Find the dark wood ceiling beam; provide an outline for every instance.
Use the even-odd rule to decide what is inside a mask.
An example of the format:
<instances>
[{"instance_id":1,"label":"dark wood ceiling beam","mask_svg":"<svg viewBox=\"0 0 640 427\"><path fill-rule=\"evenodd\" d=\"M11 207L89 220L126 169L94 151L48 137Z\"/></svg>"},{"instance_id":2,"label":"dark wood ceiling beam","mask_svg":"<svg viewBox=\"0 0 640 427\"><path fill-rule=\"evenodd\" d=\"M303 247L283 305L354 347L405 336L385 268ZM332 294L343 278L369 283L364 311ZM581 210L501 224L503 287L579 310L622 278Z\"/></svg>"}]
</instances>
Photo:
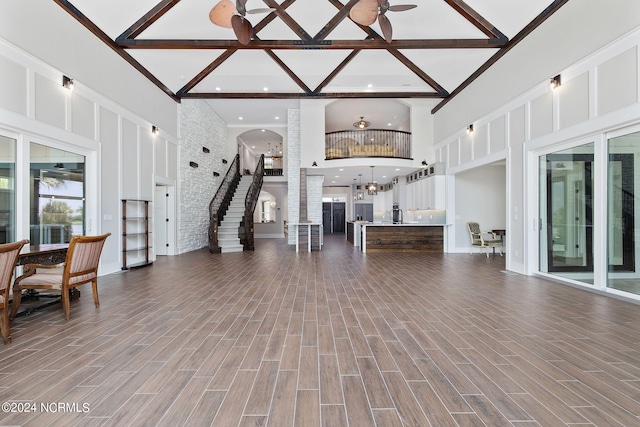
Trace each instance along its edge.
<instances>
[{"instance_id":1,"label":"dark wood ceiling beam","mask_svg":"<svg viewBox=\"0 0 640 427\"><path fill-rule=\"evenodd\" d=\"M53 1L73 17L99 39L137 70L145 77L173 99L177 102L180 102L180 98L175 94L157 78L144 67L123 49L81 12L67 0L55 0Z\"/></svg>"},{"instance_id":2,"label":"dark wood ceiling beam","mask_svg":"<svg viewBox=\"0 0 640 427\"><path fill-rule=\"evenodd\" d=\"M301 89L307 93L311 93L311 89L291 70L272 50L265 50L265 53L280 66L291 79L296 82Z\"/></svg>"},{"instance_id":3,"label":"dark wood ceiling beam","mask_svg":"<svg viewBox=\"0 0 640 427\"><path fill-rule=\"evenodd\" d=\"M218 57L204 69L199 73L182 88L175 94L178 96L183 97L198 84L232 55L237 51L229 49L222 54Z\"/></svg>"},{"instance_id":4,"label":"dark wood ceiling beam","mask_svg":"<svg viewBox=\"0 0 640 427\"><path fill-rule=\"evenodd\" d=\"M154 23L167 12L177 4L181 0L162 0L158 4L120 35L116 40L118 40L137 37L146 29Z\"/></svg>"},{"instance_id":5,"label":"dark wood ceiling beam","mask_svg":"<svg viewBox=\"0 0 640 427\"><path fill-rule=\"evenodd\" d=\"M197 40L175 39L148 39L122 40L118 42L120 47L130 49L224 49L228 48L254 50L272 49L305 50L314 49L318 50L355 49L469 49L500 48L507 43L493 39L432 39L394 40L388 44L382 37L373 39L369 38L362 40L321 40L317 41L311 40L307 41L297 40L251 40L246 46L235 40Z\"/></svg>"},{"instance_id":6,"label":"dark wood ceiling beam","mask_svg":"<svg viewBox=\"0 0 640 427\"><path fill-rule=\"evenodd\" d=\"M472 24L490 38L497 38L505 41L509 39L488 21L462 0L443 0Z\"/></svg>"},{"instance_id":7,"label":"dark wood ceiling beam","mask_svg":"<svg viewBox=\"0 0 640 427\"><path fill-rule=\"evenodd\" d=\"M446 98L433 108L431 112L434 114L474 81L514 47L557 11L570 0L554 0L551 4L515 36L501 49L497 52L462 83Z\"/></svg>"},{"instance_id":8,"label":"dark wood ceiling beam","mask_svg":"<svg viewBox=\"0 0 640 427\"><path fill-rule=\"evenodd\" d=\"M359 0L350 0L347 4L338 8L339 9L335 16L314 36L313 40L323 40L346 18L347 18L351 9ZM335 1L333 2L335 6Z\"/></svg>"},{"instance_id":9,"label":"dark wood ceiling beam","mask_svg":"<svg viewBox=\"0 0 640 427\"><path fill-rule=\"evenodd\" d=\"M328 85L342 70L352 60L357 56L360 50L353 50L318 86L314 89L314 93L320 93L322 89Z\"/></svg>"},{"instance_id":10,"label":"dark wood ceiling beam","mask_svg":"<svg viewBox=\"0 0 640 427\"><path fill-rule=\"evenodd\" d=\"M278 3L273 0L262 0L268 7L276 9L276 13L285 24L302 40L309 40L313 39Z\"/></svg>"},{"instance_id":11,"label":"dark wood ceiling beam","mask_svg":"<svg viewBox=\"0 0 640 427\"><path fill-rule=\"evenodd\" d=\"M394 49L388 49L389 53L397 59L405 66L415 74L426 83L432 87L435 91L443 97L447 97L449 93L443 87L427 74L419 67L412 62L398 51Z\"/></svg>"},{"instance_id":12,"label":"dark wood ceiling beam","mask_svg":"<svg viewBox=\"0 0 640 427\"><path fill-rule=\"evenodd\" d=\"M238 92L214 93L197 93L192 92L181 95L181 98L186 99L297 99L320 98L328 99L349 98L443 98L440 94L433 92L354 92L310 93L242 93Z\"/></svg>"},{"instance_id":13,"label":"dark wood ceiling beam","mask_svg":"<svg viewBox=\"0 0 640 427\"><path fill-rule=\"evenodd\" d=\"M390 44L381 36L368 26L364 26L354 22L359 27L368 34L366 41L370 42L374 41L382 45L380 49L385 49L418 77L430 86L443 98L450 94L438 83L412 62L395 47L393 42ZM340 11L347 9L350 10L353 5L351 1L347 5L343 5L339 0L327 0L331 3Z\"/></svg>"},{"instance_id":14,"label":"dark wood ceiling beam","mask_svg":"<svg viewBox=\"0 0 640 427\"><path fill-rule=\"evenodd\" d=\"M257 33L264 28L278 16L278 14L272 12L264 18L254 26L254 33ZM284 11L297 0L285 0L279 5L281 10Z\"/></svg>"}]
</instances>

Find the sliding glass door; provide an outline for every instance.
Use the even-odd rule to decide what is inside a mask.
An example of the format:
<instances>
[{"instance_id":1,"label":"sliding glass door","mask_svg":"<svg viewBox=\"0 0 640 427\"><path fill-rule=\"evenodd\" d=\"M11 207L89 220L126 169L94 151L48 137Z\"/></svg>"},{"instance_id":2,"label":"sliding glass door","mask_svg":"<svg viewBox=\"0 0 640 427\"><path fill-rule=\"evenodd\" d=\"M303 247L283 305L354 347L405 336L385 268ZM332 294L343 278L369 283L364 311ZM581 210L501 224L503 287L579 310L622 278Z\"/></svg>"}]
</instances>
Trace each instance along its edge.
<instances>
[{"instance_id":1,"label":"sliding glass door","mask_svg":"<svg viewBox=\"0 0 640 427\"><path fill-rule=\"evenodd\" d=\"M640 278L637 246L640 235L634 213L640 210L639 202L634 190L640 185L640 180L637 173L640 156L640 130L635 132L620 130L598 143L588 143L539 156L539 271L593 285L602 290L607 288L640 295ZM599 247L594 248L594 236L598 236ZM599 200L594 200L594 194L602 194ZM594 220L594 212L599 212L598 221Z\"/></svg>"},{"instance_id":2,"label":"sliding glass door","mask_svg":"<svg viewBox=\"0 0 640 427\"><path fill-rule=\"evenodd\" d=\"M16 239L16 178L15 174L16 162L16 140L12 138L0 135L0 244L14 242Z\"/></svg>"},{"instance_id":3,"label":"sliding glass door","mask_svg":"<svg viewBox=\"0 0 640 427\"><path fill-rule=\"evenodd\" d=\"M589 143L577 147L540 156L540 270L589 283L593 283L593 186L594 143Z\"/></svg>"},{"instance_id":4,"label":"sliding glass door","mask_svg":"<svg viewBox=\"0 0 640 427\"><path fill-rule=\"evenodd\" d=\"M637 264L635 247L638 233L636 227L635 214L637 203L635 196L636 183L638 179L635 173L635 164L640 155L640 132L637 132L608 139L607 207L607 230L608 270L607 285L610 288L633 293L640 294L640 276L636 271Z\"/></svg>"}]
</instances>

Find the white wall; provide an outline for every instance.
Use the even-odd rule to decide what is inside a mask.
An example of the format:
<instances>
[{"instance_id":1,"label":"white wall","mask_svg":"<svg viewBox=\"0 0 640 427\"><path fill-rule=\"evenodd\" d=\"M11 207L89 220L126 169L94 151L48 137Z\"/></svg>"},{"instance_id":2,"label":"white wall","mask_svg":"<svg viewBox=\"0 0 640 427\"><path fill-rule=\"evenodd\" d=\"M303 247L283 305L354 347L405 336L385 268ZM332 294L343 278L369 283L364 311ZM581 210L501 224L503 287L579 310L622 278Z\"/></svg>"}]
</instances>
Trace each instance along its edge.
<instances>
[{"instance_id":1,"label":"white wall","mask_svg":"<svg viewBox=\"0 0 640 427\"><path fill-rule=\"evenodd\" d=\"M470 238L467 229L467 222L479 222L482 231L490 231L494 229L506 229L506 167L502 165L488 165L459 173L455 175L455 216L447 221L452 224L455 231L455 248L448 247L449 252L468 252L470 247Z\"/></svg>"},{"instance_id":2,"label":"white wall","mask_svg":"<svg viewBox=\"0 0 640 427\"><path fill-rule=\"evenodd\" d=\"M507 207L507 268L522 273L535 271L537 267L537 234L533 225L537 218L537 169L534 152L588 137L601 140L600 133L640 121L638 57L638 46L640 42L640 2L629 0L610 2L599 0L587 2L569 2L473 83L435 114L435 158L447 164L449 176L506 159L507 171L506 203ZM562 86L553 92L549 87L549 78L558 74L562 75ZM464 130L470 122L474 124L475 132L468 136ZM455 200L448 199L448 208L455 210ZM465 231L456 225L456 233Z\"/></svg>"},{"instance_id":3,"label":"white wall","mask_svg":"<svg viewBox=\"0 0 640 427\"><path fill-rule=\"evenodd\" d=\"M556 75L601 48L631 31L640 25L640 3L636 0L591 0L587 1L569 1L539 27L435 114L435 141L439 142L464 129L467 125L487 116L491 112L502 107L540 83Z\"/></svg>"},{"instance_id":4,"label":"white wall","mask_svg":"<svg viewBox=\"0 0 640 427\"><path fill-rule=\"evenodd\" d=\"M160 178L173 183L177 178L177 137L168 133L165 128L175 128L176 115L171 123L157 124L161 130L158 136L151 135L151 123L89 87L81 80L75 84L74 92L70 92L62 87L62 72L0 38L0 73L3 77L0 83L0 130L16 133L23 152L28 152L29 141L81 154L86 157L86 234L111 232L113 236L106 241L101 260L101 275L121 269L121 200L126 198L154 200L154 179ZM26 218L29 207L28 197L21 197L17 207ZM28 227L25 222L18 230L19 238L28 238ZM24 182L18 186L18 193L29 194L28 184ZM147 86L151 99L158 92L157 88Z\"/></svg>"},{"instance_id":5,"label":"white wall","mask_svg":"<svg viewBox=\"0 0 640 427\"><path fill-rule=\"evenodd\" d=\"M77 84L89 87L142 119L154 124L171 135L177 135L177 103L152 83L54 2L49 0L5 0L1 2L0 19L0 37L21 48L59 72L73 78Z\"/></svg>"}]
</instances>

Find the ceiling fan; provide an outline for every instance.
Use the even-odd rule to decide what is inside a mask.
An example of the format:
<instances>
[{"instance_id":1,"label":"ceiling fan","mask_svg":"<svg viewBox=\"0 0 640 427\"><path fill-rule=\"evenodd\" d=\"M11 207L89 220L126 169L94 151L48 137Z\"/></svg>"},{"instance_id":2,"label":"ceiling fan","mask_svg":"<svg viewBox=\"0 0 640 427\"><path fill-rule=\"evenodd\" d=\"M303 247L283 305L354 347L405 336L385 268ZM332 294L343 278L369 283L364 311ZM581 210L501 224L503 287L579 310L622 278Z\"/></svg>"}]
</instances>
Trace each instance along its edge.
<instances>
[{"instance_id":1,"label":"ceiling fan","mask_svg":"<svg viewBox=\"0 0 640 427\"><path fill-rule=\"evenodd\" d=\"M220 0L211 10L209 14L209 18L213 24L226 28L233 28L235 34L239 42L246 45L251 39L253 35L253 28L251 24L245 16L247 14L267 13L276 10L271 8L259 8L247 10L246 5L247 0L237 0L235 5L229 0Z\"/></svg>"},{"instance_id":2,"label":"ceiling fan","mask_svg":"<svg viewBox=\"0 0 640 427\"><path fill-rule=\"evenodd\" d=\"M398 11L405 11L417 7L417 5L408 4L404 5L390 5L389 0L361 0L351 8L349 15L352 20L357 23L364 26L368 26L374 23L377 19L385 39L389 44L392 40L392 27L390 21L385 15L387 11L397 12Z\"/></svg>"}]
</instances>

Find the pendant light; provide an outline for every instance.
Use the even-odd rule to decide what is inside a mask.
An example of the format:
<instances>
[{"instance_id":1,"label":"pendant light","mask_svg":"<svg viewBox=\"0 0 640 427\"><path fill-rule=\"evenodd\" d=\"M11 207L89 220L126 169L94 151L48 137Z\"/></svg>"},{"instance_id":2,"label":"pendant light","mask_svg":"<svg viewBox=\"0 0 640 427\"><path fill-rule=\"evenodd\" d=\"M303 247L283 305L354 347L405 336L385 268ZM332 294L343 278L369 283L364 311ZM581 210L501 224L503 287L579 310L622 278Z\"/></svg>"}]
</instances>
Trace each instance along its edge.
<instances>
[{"instance_id":1,"label":"pendant light","mask_svg":"<svg viewBox=\"0 0 640 427\"><path fill-rule=\"evenodd\" d=\"M371 176L372 174L371 183L370 181L367 185L368 194L371 195L377 195L378 188L376 182L374 182L373 175L373 170L374 166L371 166Z\"/></svg>"}]
</instances>

